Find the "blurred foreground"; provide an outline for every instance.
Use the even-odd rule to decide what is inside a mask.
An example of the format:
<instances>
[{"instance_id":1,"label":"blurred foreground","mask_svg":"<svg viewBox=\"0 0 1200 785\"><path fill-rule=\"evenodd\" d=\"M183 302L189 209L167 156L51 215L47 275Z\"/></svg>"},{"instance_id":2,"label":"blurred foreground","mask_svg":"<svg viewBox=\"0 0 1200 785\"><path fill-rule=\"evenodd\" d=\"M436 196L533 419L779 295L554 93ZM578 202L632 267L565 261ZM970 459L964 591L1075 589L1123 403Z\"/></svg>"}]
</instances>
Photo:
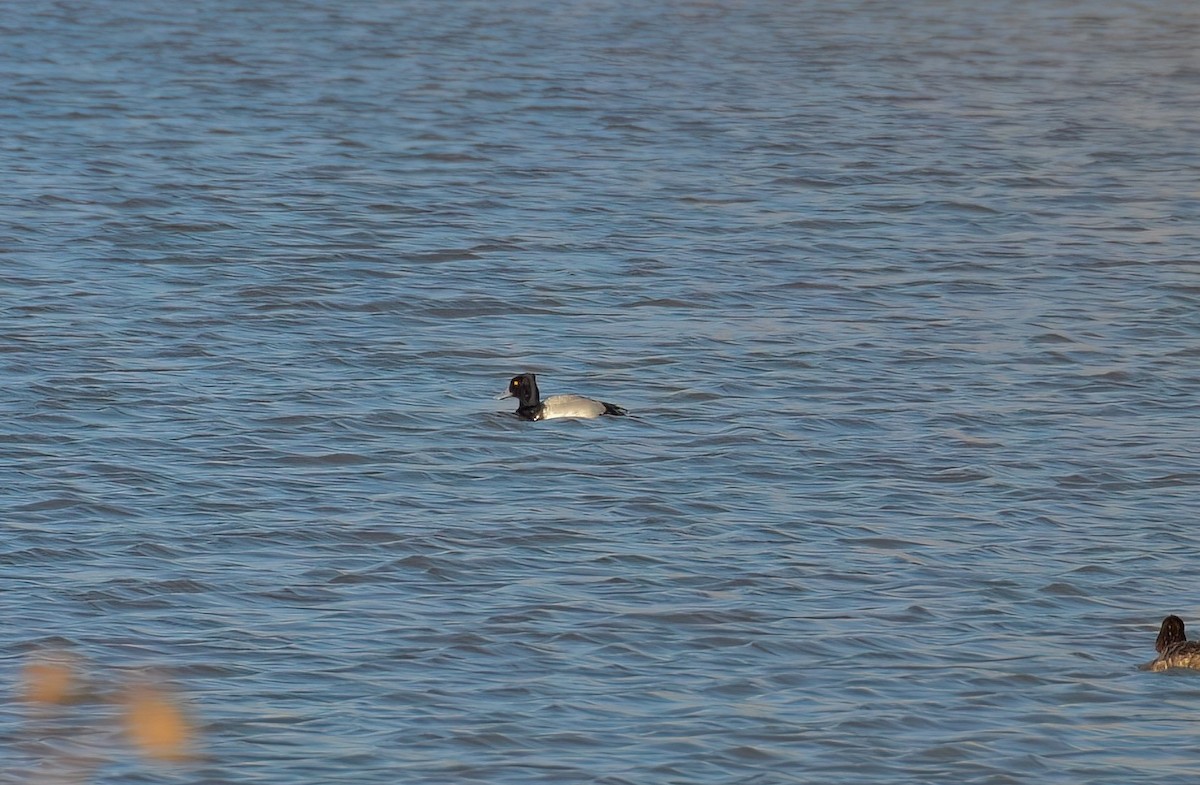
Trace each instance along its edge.
<instances>
[{"instance_id":1,"label":"blurred foreground","mask_svg":"<svg viewBox=\"0 0 1200 785\"><path fill-rule=\"evenodd\" d=\"M29 709L22 744L27 757L38 762L38 782L65 783L85 783L97 769L134 757L148 762L175 764L196 760L196 730L170 686L145 672L119 673L102 672L81 659L63 651L45 651L32 654L22 669L18 693Z\"/></svg>"}]
</instances>

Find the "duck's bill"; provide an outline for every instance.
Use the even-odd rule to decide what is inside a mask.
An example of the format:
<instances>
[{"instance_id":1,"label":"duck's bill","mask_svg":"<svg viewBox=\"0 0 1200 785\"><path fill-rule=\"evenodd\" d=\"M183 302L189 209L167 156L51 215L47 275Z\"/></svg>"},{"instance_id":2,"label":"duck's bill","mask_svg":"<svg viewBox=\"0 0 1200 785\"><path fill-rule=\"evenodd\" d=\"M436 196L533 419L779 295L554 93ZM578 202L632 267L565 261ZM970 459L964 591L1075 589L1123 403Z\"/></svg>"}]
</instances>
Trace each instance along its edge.
<instances>
[{"instance_id":1,"label":"duck's bill","mask_svg":"<svg viewBox=\"0 0 1200 785\"><path fill-rule=\"evenodd\" d=\"M495 400L500 400L513 397L512 393L506 390L500 394L495 396Z\"/></svg>"}]
</instances>

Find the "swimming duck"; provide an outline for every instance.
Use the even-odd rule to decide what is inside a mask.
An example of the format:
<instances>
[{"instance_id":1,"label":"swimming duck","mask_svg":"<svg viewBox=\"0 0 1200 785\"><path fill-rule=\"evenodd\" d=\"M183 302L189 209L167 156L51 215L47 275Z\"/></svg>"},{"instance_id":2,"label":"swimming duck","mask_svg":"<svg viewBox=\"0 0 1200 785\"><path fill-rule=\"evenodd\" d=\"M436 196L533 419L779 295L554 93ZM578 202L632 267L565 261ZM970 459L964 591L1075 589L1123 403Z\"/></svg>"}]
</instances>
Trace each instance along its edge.
<instances>
[{"instance_id":1,"label":"swimming duck","mask_svg":"<svg viewBox=\"0 0 1200 785\"><path fill-rule=\"evenodd\" d=\"M525 373L512 377L507 390L498 399L517 397L519 404L516 414L526 420L537 421L547 419L568 417L581 418L594 418L604 415L626 415L628 411L616 405L575 395L555 395L541 401L535 374Z\"/></svg>"},{"instance_id":2,"label":"swimming duck","mask_svg":"<svg viewBox=\"0 0 1200 785\"><path fill-rule=\"evenodd\" d=\"M1200 641L1187 641L1184 623L1180 617L1170 614L1163 621L1155 645L1159 657L1144 667L1153 671L1161 671L1173 668L1185 668L1200 669Z\"/></svg>"}]
</instances>

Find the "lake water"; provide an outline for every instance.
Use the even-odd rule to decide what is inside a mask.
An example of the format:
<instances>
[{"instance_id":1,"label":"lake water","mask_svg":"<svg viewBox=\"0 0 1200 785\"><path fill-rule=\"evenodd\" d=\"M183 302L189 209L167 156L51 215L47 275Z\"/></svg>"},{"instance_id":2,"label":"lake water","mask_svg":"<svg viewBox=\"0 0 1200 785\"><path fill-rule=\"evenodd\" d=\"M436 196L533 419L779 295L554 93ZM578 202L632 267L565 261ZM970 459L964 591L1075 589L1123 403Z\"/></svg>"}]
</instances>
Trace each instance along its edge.
<instances>
[{"instance_id":1,"label":"lake water","mask_svg":"<svg viewBox=\"0 0 1200 785\"><path fill-rule=\"evenodd\" d=\"M1196 775L1200 676L1139 672L1167 612L1200 626L1198 502L1200 464L1200 10L1193 2L916 2L539 0L278 2L133 0L10 4L0 25L0 370L2 374L0 600L0 782L23 783L513 784L1175 783ZM196 760L180 765L144 761L117 733L120 711L106 696L133 677L169 682L197 728ZM522 371L537 372L543 393L582 392L628 407L630 418L526 423L493 396ZM31 656L66 649L90 692L70 706L34 708L15 700Z\"/></svg>"}]
</instances>

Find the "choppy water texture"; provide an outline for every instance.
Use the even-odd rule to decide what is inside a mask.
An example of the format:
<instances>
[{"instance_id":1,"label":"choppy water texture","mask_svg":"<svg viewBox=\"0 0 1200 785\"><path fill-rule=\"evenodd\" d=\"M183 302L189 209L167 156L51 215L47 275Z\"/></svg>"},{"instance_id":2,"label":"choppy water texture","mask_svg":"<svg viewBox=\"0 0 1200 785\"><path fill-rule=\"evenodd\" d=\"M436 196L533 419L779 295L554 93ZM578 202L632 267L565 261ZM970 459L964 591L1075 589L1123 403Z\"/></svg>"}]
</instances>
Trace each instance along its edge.
<instances>
[{"instance_id":1,"label":"choppy water texture","mask_svg":"<svg viewBox=\"0 0 1200 785\"><path fill-rule=\"evenodd\" d=\"M1170 783L1196 774L1197 676L1140 672L1166 612L1200 623L1197 434L1200 412L1200 13L1193 2L583 2L287 2L10 3L0 26L0 203L3 501L0 743L8 782L187 783L746 783ZM165 767L140 759L113 735L118 709L99 693L70 708L35 712L11 698L31 650L66 649L109 690L145 666L176 686L202 736L200 760ZM537 372L544 393L582 392L628 407L633 417L526 424L493 397L520 371Z\"/></svg>"}]
</instances>

